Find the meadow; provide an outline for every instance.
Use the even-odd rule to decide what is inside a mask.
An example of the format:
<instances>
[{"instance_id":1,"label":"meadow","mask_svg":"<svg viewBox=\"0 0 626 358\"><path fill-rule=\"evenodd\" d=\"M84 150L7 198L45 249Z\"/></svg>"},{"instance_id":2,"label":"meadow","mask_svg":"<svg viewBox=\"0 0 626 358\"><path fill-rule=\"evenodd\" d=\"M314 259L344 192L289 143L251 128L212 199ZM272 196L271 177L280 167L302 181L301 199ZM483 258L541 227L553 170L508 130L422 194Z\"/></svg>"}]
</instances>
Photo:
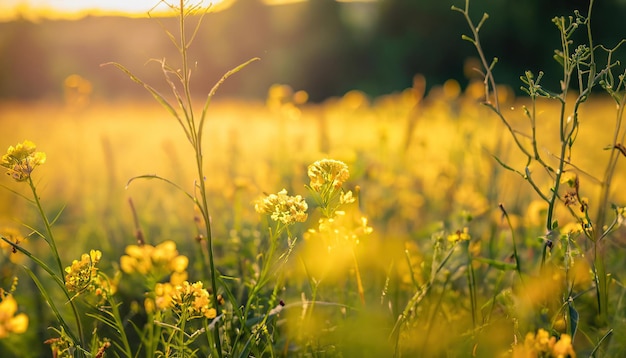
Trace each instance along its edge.
<instances>
[{"instance_id":1,"label":"meadow","mask_svg":"<svg viewBox=\"0 0 626 358\"><path fill-rule=\"evenodd\" d=\"M625 177L621 139L622 78L614 91L581 98L565 90L560 102L549 96L514 97L511 89L500 87L497 99L484 105L484 81L473 82L463 91L453 79L425 93L423 78L417 75L412 88L373 99L356 90L318 104L306 102L306 93L282 84L271 87L264 103L216 97L208 108L202 138L192 122L179 122L154 101L113 102L69 94L65 102L3 103L0 109L0 146L9 147L21 143L32 163L38 150L46 153L19 182L9 175L0 177L0 232L3 238L0 265L4 300L0 304L0 348L3 357L129 356L138 357L220 356L376 357L501 356L530 357L621 356L625 353L626 313L623 302ZM203 102L182 93L181 111L203 107ZM562 139L568 125L576 127L566 142ZM529 158L519 148L535 148ZM591 218L604 217L596 228ZM615 162L612 176L604 173ZM2 157L7 164L16 156Z\"/></svg>"}]
</instances>

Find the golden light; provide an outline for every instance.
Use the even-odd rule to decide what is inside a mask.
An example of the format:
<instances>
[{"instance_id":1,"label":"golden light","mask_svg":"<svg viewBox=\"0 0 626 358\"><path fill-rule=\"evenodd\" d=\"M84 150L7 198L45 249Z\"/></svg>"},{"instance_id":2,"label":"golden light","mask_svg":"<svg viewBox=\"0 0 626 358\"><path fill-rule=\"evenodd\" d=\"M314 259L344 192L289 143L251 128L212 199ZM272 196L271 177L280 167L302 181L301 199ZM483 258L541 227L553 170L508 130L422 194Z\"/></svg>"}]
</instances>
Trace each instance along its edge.
<instances>
[{"instance_id":1,"label":"golden light","mask_svg":"<svg viewBox=\"0 0 626 358\"><path fill-rule=\"evenodd\" d=\"M170 0L166 1L152 0L82 0L78 1L56 0L1 0L0 5L0 21L8 21L20 18L31 20L37 20L42 18L55 19L77 19L86 16L96 16L113 15L133 17L146 17L148 12L154 16L166 16L172 13L171 5L178 5L180 0ZM212 11L222 10L230 6L236 0L184 0L189 5L198 5L204 8L210 6Z\"/></svg>"}]
</instances>

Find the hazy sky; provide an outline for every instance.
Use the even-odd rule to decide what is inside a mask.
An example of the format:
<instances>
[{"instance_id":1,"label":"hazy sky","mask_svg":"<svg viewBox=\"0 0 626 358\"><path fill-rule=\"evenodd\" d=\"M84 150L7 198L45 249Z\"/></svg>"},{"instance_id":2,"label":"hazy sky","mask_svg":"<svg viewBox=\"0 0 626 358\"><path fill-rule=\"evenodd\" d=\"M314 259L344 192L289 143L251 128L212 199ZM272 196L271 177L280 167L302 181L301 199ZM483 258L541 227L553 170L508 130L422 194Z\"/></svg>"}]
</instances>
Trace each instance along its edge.
<instances>
[{"instance_id":1,"label":"hazy sky","mask_svg":"<svg viewBox=\"0 0 626 358\"><path fill-rule=\"evenodd\" d=\"M154 8L156 13L160 11L167 11L168 7L165 2L157 0L2 0L0 3L0 20L9 20L20 16L33 19L44 17L49 18L70 18L81 17L87 15L123 14L124 15L145 17L148 11ZM215 10L231 4L233 0L193 0L188 2L191 4L201 4L205 7L212 3ZM178 3L179 0L169 0L168 2Z\"/></svg>"},{"instance_id":2,"label":"hazy sky","mask_svg":"<svg viewBox=\"0 0 626 358\"><path fill-rule=\"evenodd\" d=\"M153 15L170 11L166 3L173 3L178 4L180 0L0 0L0 21L9 21L21 17L33 20L44 18L56 19L61 18L80 18L87 15L121 15L137 17L145 17L149 10L154 9ZM190 4L200 4L205 7L211 4L214 11L226 9L236 0L184 0ZM279 5L309 0L261 0L264 4L273 5ZM339 2L373 2L379 0L335 0Z\"/></svg>"}]
</instances>

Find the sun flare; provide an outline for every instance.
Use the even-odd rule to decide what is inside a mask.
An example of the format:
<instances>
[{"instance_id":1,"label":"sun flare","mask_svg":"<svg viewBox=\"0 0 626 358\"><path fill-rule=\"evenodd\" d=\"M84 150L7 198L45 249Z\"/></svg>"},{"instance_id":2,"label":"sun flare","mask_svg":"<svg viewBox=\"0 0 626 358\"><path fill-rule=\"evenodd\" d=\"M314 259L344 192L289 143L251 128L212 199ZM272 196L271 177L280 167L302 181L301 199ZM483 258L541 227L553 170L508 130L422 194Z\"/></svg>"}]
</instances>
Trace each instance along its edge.
<instances>
[{"instance_id":1,"label":"sun flare","mask_svg":"<svg viewBox=\"0 0 626 358\"><path fill-rule=\"evenodd\" d=\"M8 21L19 18L25 18L31 20L35 20L43 18L60 19L74 19L89 16L116 15L134 17L145 17L148 12L156 16L166 15L171 12L170 4L176 5L179 1L139 0L85 0L77 1L55 0L5 0L0 3L0 21ZM196 4L204 8L210 6L213 11L222 10L233 4L234 0L194 0L186 3Z\"/></svg>"}]
</instances>

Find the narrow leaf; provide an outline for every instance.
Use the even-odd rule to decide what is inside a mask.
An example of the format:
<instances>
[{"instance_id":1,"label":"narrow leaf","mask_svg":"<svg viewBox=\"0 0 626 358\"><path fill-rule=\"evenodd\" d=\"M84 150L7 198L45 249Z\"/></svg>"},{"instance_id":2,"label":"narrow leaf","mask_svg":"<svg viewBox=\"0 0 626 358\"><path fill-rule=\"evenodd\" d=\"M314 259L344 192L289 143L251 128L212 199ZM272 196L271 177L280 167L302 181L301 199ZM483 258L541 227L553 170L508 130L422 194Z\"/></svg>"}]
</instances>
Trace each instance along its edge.
<instances>
[{"instance_id":1,"label":"narrow leaf","mask_svg":"<svg viewBox=\"0 0 626 358\"><path fill-rule=\"evenodd\" d=\"M572 300L571 299L568 303L569 316L570 320L570 335L572 338L572 342L575 338L575 337L579 320L579 315L576 309L575 308Z\"/></svg>"},{"instance_id":2,"label":"narrow leaf","mask_svg":"<svg viewBox=\"0 0 626 358\"><path fill-rule=\"evenodd\" d=\"M53 299L52 299L35 274L28 267L24 266L23 267L38 288L45 301L51 308L56 317L59 322L70 336L74 343L78 345L80 342L64 319L56 306Z\"/></svg>"},{"instance_id":3,"label":"narrow leaf","mask_svg":"<svg viewBox=\"0 0 626 358\"><path fill-rule=\"evenodd\" d=\"M133 177L129 179L126 185L126 189L129 189L128 188L132 182L138 179L157 179L165 182L171 185L183 193L194 202L194 205L196 203L196 199L177 184L168 179L159 176L155 174L145 174L147 175L142 175Z\"/></svg>"},{"instance_id":4,"label":"narrow leaf","mask_svg":"<svg viewBox=\"0 0 626 358\"><path fill-rule=\"evenodd\" d=\"M238 72L251 63L260 60L257 56L251 59L230 70L224 74L221 78L212 88L208 95L203 108L200 121L198 128L198 139L200 142L202 135L202 131L204 124L208 107L213 97L221 85L227 78L234 74Z\"/></svg>"}]
</instances>

